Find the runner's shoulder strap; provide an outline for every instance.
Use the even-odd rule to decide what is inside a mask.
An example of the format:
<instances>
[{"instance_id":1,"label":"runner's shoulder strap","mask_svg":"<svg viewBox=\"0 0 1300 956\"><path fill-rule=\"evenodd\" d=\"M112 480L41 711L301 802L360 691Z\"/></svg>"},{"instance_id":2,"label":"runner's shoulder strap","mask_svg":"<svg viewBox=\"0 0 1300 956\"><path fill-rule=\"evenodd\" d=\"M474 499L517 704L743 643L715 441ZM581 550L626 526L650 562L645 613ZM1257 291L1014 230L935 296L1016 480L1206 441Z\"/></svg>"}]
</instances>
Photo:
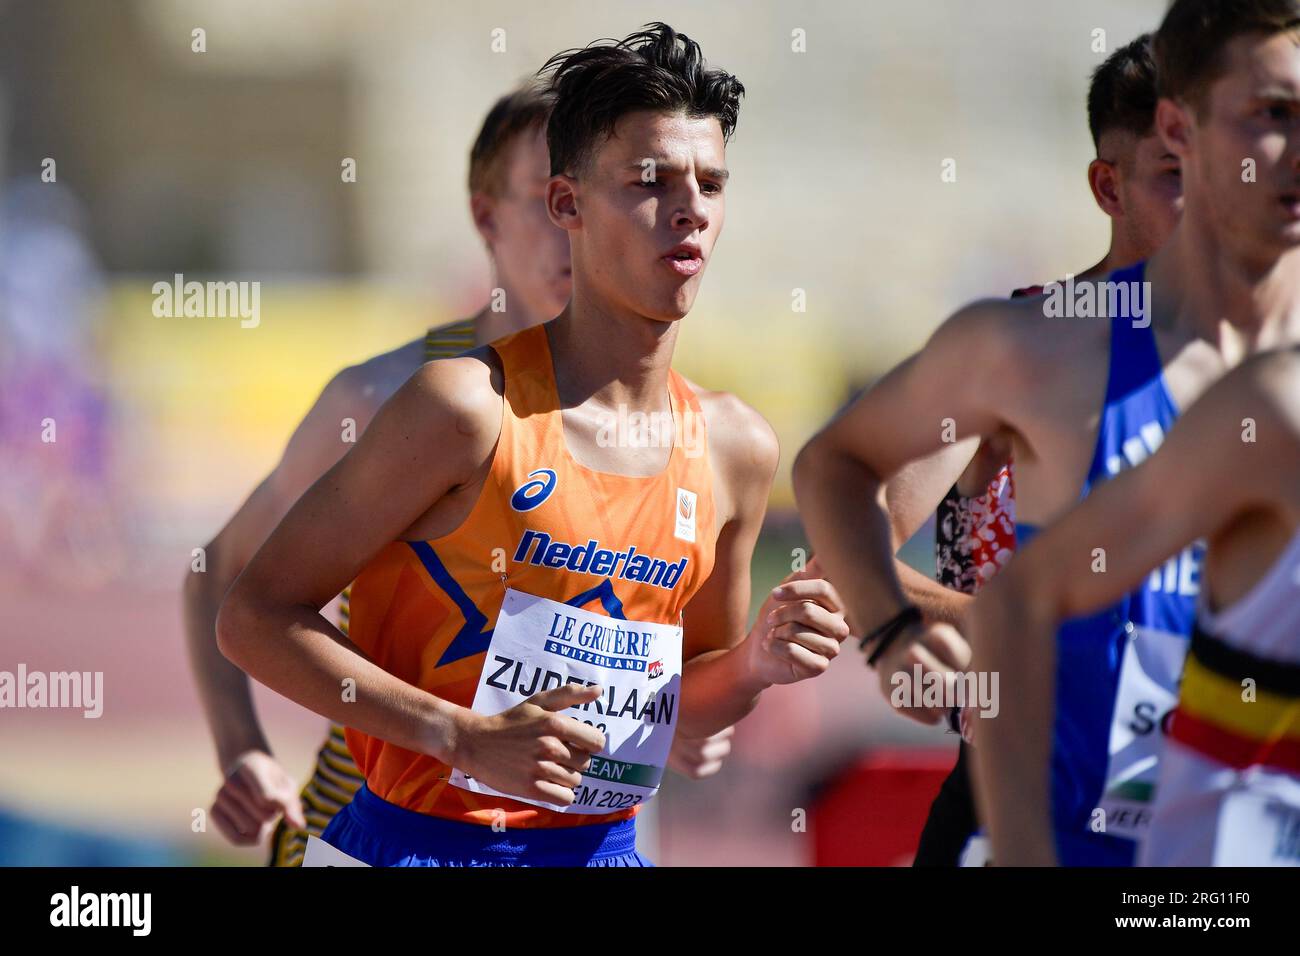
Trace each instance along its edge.
<instances>
[{"instance_id":1,"label":"runner's shoulder strap","mask_svg":"<svg viewBox=\"0 0 1300 956\"><path fill-rule=\"evenodd\" d=\"M474 319L465 319L441 326L431 328L427 331L424 341L424 361L452 357L473 348L475 344Z\"/></svg>"}]
</instances>

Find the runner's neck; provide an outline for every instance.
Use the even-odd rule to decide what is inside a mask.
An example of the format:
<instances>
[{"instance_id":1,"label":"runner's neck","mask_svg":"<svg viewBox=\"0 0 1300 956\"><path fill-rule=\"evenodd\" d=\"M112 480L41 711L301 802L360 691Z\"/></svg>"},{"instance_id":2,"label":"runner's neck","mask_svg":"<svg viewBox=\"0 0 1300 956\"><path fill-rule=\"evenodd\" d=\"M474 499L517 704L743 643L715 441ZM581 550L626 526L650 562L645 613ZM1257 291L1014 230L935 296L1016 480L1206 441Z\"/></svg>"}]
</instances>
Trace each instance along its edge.
<instances>
[{"instance_id":1,"label":"runner's neck","mask_svg":"<svg viewBox=\"0 0 1300 956\"><path fill-rule=\"evenodd\" d=\"M557 391L562 407L590 404L611 409L624 408L631 412L663 412L669 409L668 380L677 332L677 322L662 322L639 317L628 319L596 313L571 301L559 317L546 325Z\"/></svg>"},{"instance_id":2,"label":"runner's neck","mask_svg":"<svg viewBox=\"0 0 1300 956\"><path fill-rule=\"evenodd\" d=\"M1231 368L1247 355L1300 340L1300 249L1291 250L1269 263L1252 263L1234 253L1207 229L1188 222L1186 213L1167 244L1150 259L1145 278L1151 282L1153 318L1156 327L1178 328L1209 343Z\"/></svg>"},{"instance_id":3,"label":"runner's neck","mask_svg":"<svg viewBox=\"0 0 1300 956\"><path fill-rule=\"evenodd\" d=\"M554 317L528 307L525 298L507 287L501 287L502 300L506 305L505 311L493 311L490 303L482 307L472 318L474 324L475 342L476 346L481 346L545 321Z\"/></svg>"}]
</instances>

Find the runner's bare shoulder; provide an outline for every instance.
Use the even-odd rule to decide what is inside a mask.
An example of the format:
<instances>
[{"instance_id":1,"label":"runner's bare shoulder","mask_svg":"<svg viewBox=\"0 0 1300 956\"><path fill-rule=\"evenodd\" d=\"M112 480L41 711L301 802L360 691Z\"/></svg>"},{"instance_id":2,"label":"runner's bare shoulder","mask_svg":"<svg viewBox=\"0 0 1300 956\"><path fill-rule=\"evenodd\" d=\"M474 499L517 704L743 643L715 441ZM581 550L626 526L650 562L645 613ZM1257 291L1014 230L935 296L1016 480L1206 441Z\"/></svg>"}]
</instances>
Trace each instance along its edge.
<instances>
[{"instance_id":1,"label":"runner's bare shoulder","mask_svg":"<svg viewBox=\"0 0 1300 956\"><path fill-rule=\"evenodd\" d=\"M1289 425L1293 435L1300 436L1300 344L1259 355L1257 373L1261 388L1273 401L1280 414Z\"/></svg>"},{"instance_id":2,"label":"runner's bare shoulder","mask_svg":"<svg viewBox=\"0 0 1300 956\"><path fill-rule=\"evenodd\" d=\"M1001 382L1020 375L1026 364L1032 361L1044 336L1039 322L1042 312L1040 297L1032 296L1011 300L1002 298L977 300L959 309L938 327L925 344L922 351L926 366L945 375Z\"/></svg>"},{"instance_id":3,"label":"runner's bare shoulder","mask_svg":"<svg viewBox=\"0 0 1300 956\"><path fill-rule=\"evenodd\" d=\"M1295 462L1300 460L1300 344L1252 356L1232 372L1215 390L1235 388L1237 395L1233 398L1244 418L1257 418L1257 440L1260 445L1270 444L1274 459L1280 464L1289 464L1291 473L1295 473Z\"/></svg>"},{"instance_id":4,"label":"runner's bare shoulder","mask_svg":"<svg viewBox=\"0 0 1300 956\"><path fill-rule=\"evenodd\" d=\"M416 462L430 456L447 459L473 473L492 453L500 434L504 397L504 376L497 354L489 347L483 346L453 357L420 365L387 404L391 420L387 429L390 435L409 443L411 459Z\"/></svg>"},{"instance_id":5,"label":"runner's bare shoulder","mask_svg":"<svg viewBox=\"0 0 1300 956\"><path fill-rule=\"evenodd\" d=\"M1059 387L1061 371L1076 366L1086 354L1102 361L1109 351L1110 323L1106 318L1064 316L1050 306L1050 292L1036 295L980 300L959 310L934 336L948 336L947 351L957 361L965 354L964 368L969 371L977 368L999 386L1018 385L1034 391Z\"/></svg>"},{"instance_id":6,"label":"runner's bare shoulder","mask_svg":"<svg viewBox=\"0 0 1300 956\"><path fill-rule=\"evenodd\" d=\"M360 427L364 426L383 403L387 401L421 363L423 354L423 338L414 340L343 369L327 384L320 401L354 419Z\"/></svg>"},{"instance_id":7,"label":"runner's bare shoulder","mask_svg":"<svg viewBox=\"0 0 1300 956\"><path fill-rule=\"evenodd\" d=\"M780 447L774 429L758 411L732 393L710 390L684 378L695 395L703 412L708 449L715 487L723 496L716 501L721 521L758 508L767 499L780 457ZM684 431L684 439L691 440L691 431Z\"/></svg>"},{"instance_id":8,"label":"runner's bare shoulder","mask_svg":"<svg viewBox=\"0 0 1300 956\"><path fill-rule=\"evenodd\" d=\"M779 443L774 430L761 413L732 393L707 389L682 376L699 401L704 416L710 451L716 456L720 454L730 461L737 461L741 468L750 468L767 473L774 471L779 457Z\"/></svg>"}]
</instances>

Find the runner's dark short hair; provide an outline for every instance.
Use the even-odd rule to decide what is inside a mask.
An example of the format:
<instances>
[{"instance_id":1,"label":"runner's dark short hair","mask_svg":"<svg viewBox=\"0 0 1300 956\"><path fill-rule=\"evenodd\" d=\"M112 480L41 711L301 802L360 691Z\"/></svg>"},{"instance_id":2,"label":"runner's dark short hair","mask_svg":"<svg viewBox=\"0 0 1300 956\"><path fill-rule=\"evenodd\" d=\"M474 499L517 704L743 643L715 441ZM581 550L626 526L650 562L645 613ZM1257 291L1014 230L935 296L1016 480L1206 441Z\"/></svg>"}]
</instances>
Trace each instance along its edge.
<instances>
[{"instance_id":1,"label":"runner's dark short hair","mask_svg":"<svg viewBox=\"0 0 1300 956\"><path fill-rule=\"evenodd\" d=\"M509 148L519 135L544 126L550 112L550 101L543 87L534 80L530 80L498 99L488 113L470 151L468 182L469 192L498 196L503 192L506 183Z\"/></svg>"},{"instance_id":2,"label":"runner's dark short hair","mask_svg":"<svg viewBox=\"0 0 1300 956\"><path fill-rule=\"evenodd\" d=\"M1093 73L1087 101L1089 127L1095 145L1099 150L1101 137L1109 131L1121 130L1142 138L1153 130L1157 92L1156 69L1150 33L1140 36L1112 53Z\"/></svg>"},{"instance_id":3,"label":"runner's dark short hair","mask_svg":"<svg viewBox=\"0 0 1300 956\"><path fill-rule=\"evenodd\" d=\"M620 41L601 40L580 49L567 50L551 58L538 73L547 80L554 104L547 129L552 175L562 173L577 176L586 171L596 147L613 132L620 117L639 110L682 112L692 117L717 117L725 142L735 130L744 87L733 74L707 67L699 44L665 24L657 21Z\"/></svg>"},{"instance_id":4,"label":"runner's dark short hair","mask_svg":"<svg viewBox=\"0 0 1300 956\"><path fill-rule=\"evenodd\" d=\"M1174 0L1154 38L1159 96L1185 101L1200 114L1206 106L1209 87L1223 74L1223 51L1235 38L1252 33L1268 36L1284 32L1295 32L1300 26L1300 0Z\"/></svg>"}]
</instances>

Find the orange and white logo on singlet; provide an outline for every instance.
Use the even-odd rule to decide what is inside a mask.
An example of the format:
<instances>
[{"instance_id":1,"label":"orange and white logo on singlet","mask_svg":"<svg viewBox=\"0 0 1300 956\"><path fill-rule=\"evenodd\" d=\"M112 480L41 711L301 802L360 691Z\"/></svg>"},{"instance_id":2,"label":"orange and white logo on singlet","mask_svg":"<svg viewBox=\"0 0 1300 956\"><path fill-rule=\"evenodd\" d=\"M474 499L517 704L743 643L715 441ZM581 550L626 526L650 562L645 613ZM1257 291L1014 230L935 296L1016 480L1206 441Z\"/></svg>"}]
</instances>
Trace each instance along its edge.
<instances>
[{"instance_id":1,"label":"orange and white logo on singlet","mask_svg":"<svg viewBox=\"0 0 1300 956\"><path fill-rule=\"evenodd\" d=\"M681 488L677 488L677 507L675 521L674 536L684 541L693 543L696 539L696 523L695 516L698 496L694 492Z\"/></svg>"},{"instance_id":2,"label":"orange and white logo on singlet","mask_svg":"<svg viewBox=\"0 0 1300 956\"><path fill-rule=\"evenodd\" d=\"M680 625L683 609L712 571L716 530L708 452L690 454L676 437L666 468L655 476L631 477L595 471L573 460L566 446L546 329L536 326L492 343L504 369L505 393L500 438L481 494L460 528L435 540L391 542L361 571L351 589L350 639L388 672L458 705L472 707L495 624L508 588L618 619ZM348 747L375 795L410 810L470 822L525 827L556 827L630 818L638 808L577 816L449 785L452 768L430 756L416 753L348 728ZM691 388L676 372L669 372L669 398L676 423L703 413Z\"/></svg>"}]
</instances>

